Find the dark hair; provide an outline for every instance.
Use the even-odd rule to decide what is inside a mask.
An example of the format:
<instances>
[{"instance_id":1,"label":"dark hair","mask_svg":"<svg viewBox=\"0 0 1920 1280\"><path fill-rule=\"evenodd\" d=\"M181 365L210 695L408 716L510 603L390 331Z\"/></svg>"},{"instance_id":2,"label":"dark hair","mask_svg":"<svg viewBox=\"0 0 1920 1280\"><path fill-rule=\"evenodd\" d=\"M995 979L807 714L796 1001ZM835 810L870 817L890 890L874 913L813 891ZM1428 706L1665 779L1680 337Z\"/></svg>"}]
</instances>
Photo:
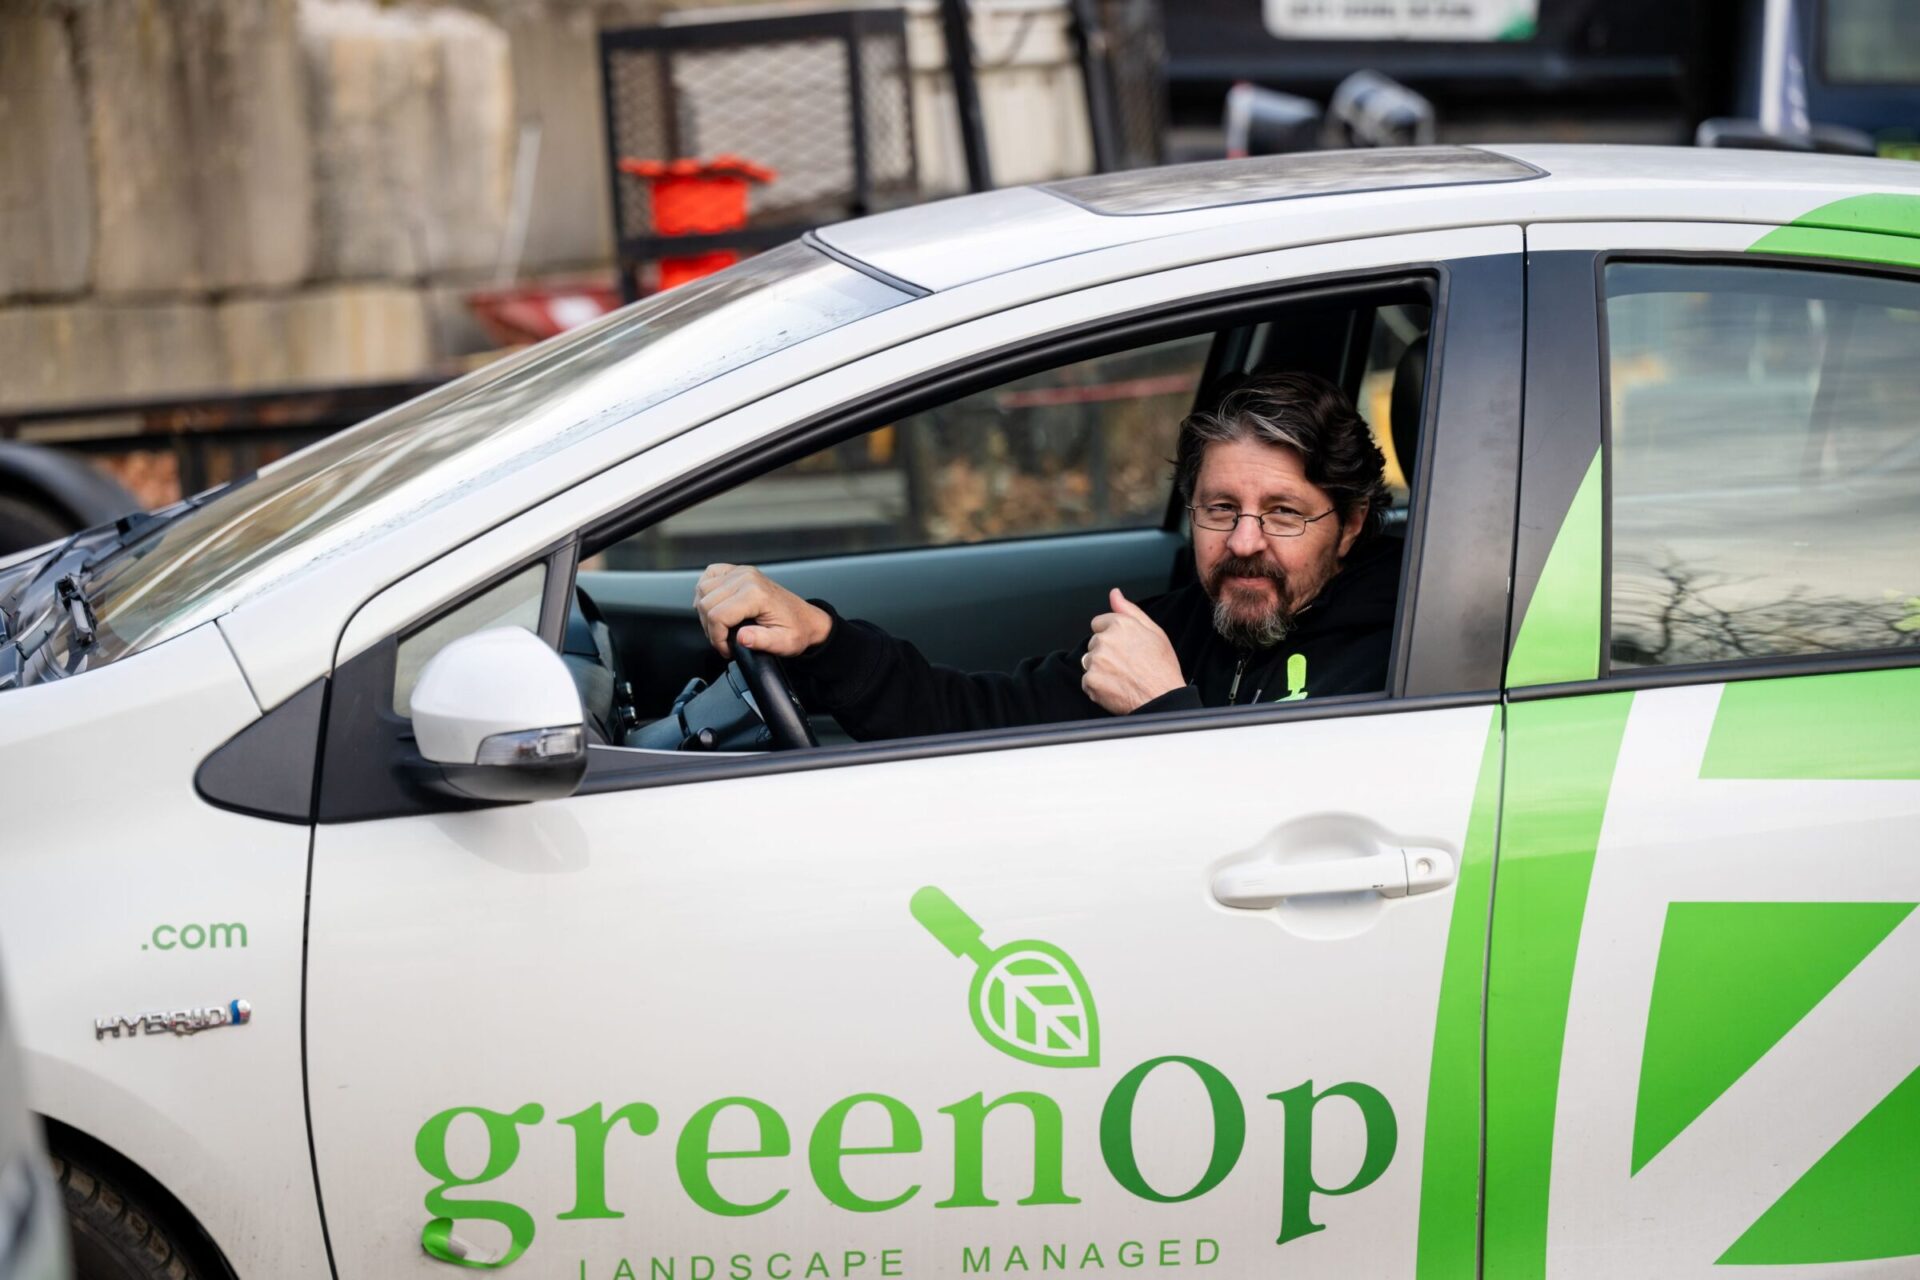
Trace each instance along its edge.
<instances>
[{"instance_id":1,"label":"dark hair","mask_svg":"<svg viewBox=\"0 0 1920 1280\"><path fill-rule=\"evenodd\" d=\"M1366 510L1361 537L1371 536L1379 527L1391 495L1384 481L1385 459L1368 426L1342 391L1326 380L1310 373L1292 372L1251 377L1230 387L1212 409L1193 412L1180 425L1176 449L1175 483L1182 502L1190 504L1207 445L1247 440L1292 448L1303 456L1307 479L1330 494L1344 522L1358 507Z\"/></svg>"}]
</instances>

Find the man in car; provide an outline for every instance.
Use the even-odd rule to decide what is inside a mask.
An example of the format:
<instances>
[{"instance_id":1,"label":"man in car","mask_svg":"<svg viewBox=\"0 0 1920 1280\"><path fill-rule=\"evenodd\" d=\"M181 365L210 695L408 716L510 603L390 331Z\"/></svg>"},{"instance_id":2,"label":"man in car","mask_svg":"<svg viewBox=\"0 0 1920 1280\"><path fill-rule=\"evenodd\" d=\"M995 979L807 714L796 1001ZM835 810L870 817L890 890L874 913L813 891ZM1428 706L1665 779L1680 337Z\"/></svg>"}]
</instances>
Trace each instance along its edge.
<instances>
[{"instance_id":1,"label":"man in car","mask_svg":"<svg viewBox=\"0 0 1920 1280\"><path fill-rule=\"evenodd\" d=\"M1175 485L1192 523L1196 582L1138 603L1111 589L1108 612L1092 619L1089 637L1076 646L1024 661L1011 673L968 673L930 663L916 648L868 623L842 618L825 602L804 600L750 566L712 564L697 583L694 608L713 646L727 656L729 630L740 623L739 644L783 659L796 692L810 709L829 711L854 739L866 740L1373 691L1384 689L1402 546L1379 532L1385 504L1384 460L1367 426L1342 391L1313 374L1291 373L1250 379L1181 424L1176 450Z\"/></svg>"}]
</instances>

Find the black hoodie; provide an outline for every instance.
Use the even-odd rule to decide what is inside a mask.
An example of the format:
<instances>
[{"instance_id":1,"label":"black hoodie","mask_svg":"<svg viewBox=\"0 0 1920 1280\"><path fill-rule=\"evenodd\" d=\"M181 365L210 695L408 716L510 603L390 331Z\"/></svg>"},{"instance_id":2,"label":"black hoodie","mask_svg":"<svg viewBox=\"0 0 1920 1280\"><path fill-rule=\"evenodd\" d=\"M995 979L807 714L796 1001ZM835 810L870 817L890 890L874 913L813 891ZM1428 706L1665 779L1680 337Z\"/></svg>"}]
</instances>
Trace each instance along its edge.
<instances>
[{"instance_id":1,"label":"black hoodie","mask_svg":"<svg viewBox=\"0 0 1920 1280\"><path fill-rule=\"evenodd\" d=\"M1220 637L1212 623L1212 601L1197 583L1142 601L1140 607L1166 632L1189 683L1138 708L1142 712L1182 710L1384 690L1403 542L1379 535L1356 547L1320 594L1297 618L1294 629L1279 645L1265 651L1238 649ZM866 622L834 616L828 640L786 664L798 695L809 707L830 712L853 739L868 740L1098 718L1109 715L1081 691L1081 660L1088 643L1021 662L1012 673L969 673L931 663L913 646Z\"/></svg>"}]
</instances>

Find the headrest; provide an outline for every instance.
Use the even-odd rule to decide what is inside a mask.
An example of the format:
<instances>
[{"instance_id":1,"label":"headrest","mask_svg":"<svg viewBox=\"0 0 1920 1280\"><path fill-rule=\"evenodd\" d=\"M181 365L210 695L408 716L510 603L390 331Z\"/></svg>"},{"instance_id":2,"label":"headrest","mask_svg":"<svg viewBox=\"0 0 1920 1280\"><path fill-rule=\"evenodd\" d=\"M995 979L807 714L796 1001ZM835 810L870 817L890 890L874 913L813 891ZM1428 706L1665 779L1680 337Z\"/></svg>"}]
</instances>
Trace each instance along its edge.
<instances>
[{"instance_id":1,"label":"headrest","mask_svg":"<svg viewBox=\"0 0 1920 1280\"><path fill-rule=\"evenodd\" d=\"M1410 488L1414 485L1419 449L1424 387L1428 363L1429 335L1423 334L1408 345L1395 366L1390 396L1390 423L1393 446L1403 474Z\"/></svg>"}]
</instances>

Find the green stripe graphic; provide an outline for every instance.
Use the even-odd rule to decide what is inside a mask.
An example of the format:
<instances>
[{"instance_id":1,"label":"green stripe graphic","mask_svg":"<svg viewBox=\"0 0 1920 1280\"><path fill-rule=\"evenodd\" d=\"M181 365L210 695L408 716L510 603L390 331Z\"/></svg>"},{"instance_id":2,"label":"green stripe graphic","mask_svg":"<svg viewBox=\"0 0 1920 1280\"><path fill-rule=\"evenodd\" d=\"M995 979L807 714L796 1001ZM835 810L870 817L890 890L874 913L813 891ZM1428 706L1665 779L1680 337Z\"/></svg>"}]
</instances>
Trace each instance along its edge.
<instances>
[{"instance_id":1,"label":"green stripe graphic","mask_svg":"<svg viewBox=\"0 0 1920 1280\"><path fill-rule=\"evenodd\" d=\"M1488 988L1485 1276L1512 1280L1545 1275L1549 1185L1557 1092L1573 970L1593 863L1611 782L1633 694L1621 692L1509 705L1509 743Z\"/></svg>"},{"instance_id":2,"label":"green stripe graphic","mask_svg":"<svg viewBox=\"0 0 1920 1280\"><path fill-rule=\"evenodd\" d=\"M1749 252L1804 256L1910 267L1920 265L1920 240L1904 237L1812 227L1789 226L1774 230L1749 247Z\"/></svg>"},{"instance_id":3,"label":"green stripe graphic","mask_svg":"<svg viewBox=\"0 0 1920 1280\"><path fill-rule=\"evenodd\" d=\"M1508 688L1596 679L1599 669L1602 574L1601 455L1597 449L1553 543L1515 640L1508 668Z\"/></svg>"},{"instance_id":4,"label":"green stripe graphic","mask_svg":"<svg viewBox=\"0 0 1920 1280\"><path fill-rule=\"evenodd\" d=\"M1920 779L1920 667L1729 683L1722 693L1701 767L1702 779Z\"/></svg>"},{"instance_id":5,"label":"green stripe graphic","mask_svg":"<svg viewBox=\"0 0 1920 1280\"><path fill-rule=\"evenodd\" d=\"M1815 208L1786 226L1767 233L1748 248L1750 252L1786 254L1909 266L1920 265L1920 197L1881 193L1850 197Z\"/></svg>"},{"instance_id":6,"label":"green stripe graphic","mask_svg":"<svg viewBox=\"0 0 1920 1280\"><path fill-rule=\"evenodd\" d=\"M1417 1254L1417 1276L1446 1279L1477 1274L1481 1119L1481 1040L1486 934L1492 886L1493 856L1498 831L1502 761L1501 718L1497 707L1491 718L1465 838L1448 935L1435 1030L1426 1119Z\"/></svg>"}]
</instances>

